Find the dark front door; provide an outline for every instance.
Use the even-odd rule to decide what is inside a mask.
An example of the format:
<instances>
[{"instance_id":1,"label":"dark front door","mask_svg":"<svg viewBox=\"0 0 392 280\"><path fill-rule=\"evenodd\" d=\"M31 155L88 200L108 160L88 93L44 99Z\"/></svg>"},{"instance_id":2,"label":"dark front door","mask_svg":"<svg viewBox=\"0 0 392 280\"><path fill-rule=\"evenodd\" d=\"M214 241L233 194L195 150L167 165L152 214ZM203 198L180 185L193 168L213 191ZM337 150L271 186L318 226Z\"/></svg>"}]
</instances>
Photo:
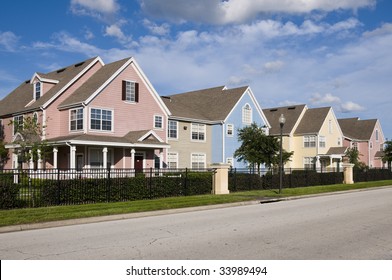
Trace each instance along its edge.
<instances>
[{"instance_id":1,"label":"dark front door","mask_svg":"<svg viewBox=\"0 0 392 280\"><path fill-rule=\"evenodd\" d=\"M135 157L134 168L135 166L135 171L138 171L139 172L143 170L143 162L144 156L140 154L136 154Z\"/></svg>"}]
</instances>

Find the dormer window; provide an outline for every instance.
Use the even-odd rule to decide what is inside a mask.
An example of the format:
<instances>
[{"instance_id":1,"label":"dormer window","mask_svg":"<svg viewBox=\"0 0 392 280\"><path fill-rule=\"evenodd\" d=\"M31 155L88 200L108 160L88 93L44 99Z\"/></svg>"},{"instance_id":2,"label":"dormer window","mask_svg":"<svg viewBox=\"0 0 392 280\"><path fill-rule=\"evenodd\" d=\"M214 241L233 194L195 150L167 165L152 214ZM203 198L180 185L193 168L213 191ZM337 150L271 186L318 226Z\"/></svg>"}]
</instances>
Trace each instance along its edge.
<instances>
[{"instance_id":1,"label":"dormer window","mask_svg":"<svg viewBox=\"0 0 392 280\"><path fill-rule=\"evenodd\" d=\"M41 97L41 82L36 82L34 88L34 99L37 100Z\"/></svg>"}]
</instances>

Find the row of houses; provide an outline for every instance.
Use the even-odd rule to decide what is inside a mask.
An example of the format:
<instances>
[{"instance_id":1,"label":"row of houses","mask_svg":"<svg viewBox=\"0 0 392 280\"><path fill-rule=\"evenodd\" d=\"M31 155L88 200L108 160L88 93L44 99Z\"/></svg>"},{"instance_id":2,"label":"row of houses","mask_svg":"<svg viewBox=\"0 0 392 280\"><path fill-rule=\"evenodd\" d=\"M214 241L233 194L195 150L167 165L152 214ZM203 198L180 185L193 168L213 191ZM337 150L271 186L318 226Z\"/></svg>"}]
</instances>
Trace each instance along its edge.
<instances>
[{"instance_id":1,"label":"row of houses","mask_svg":"<svg viewBox=\"0 0 392 280\"><path fill-rule=\"evenodd\" d=\"M283 147L288 151L294 151L294 155L286 167L295 168L313 167L330 168L339 165L347 147L356 147L360 152L362 161L370 167L381 167L380 152L385 141L379 120L337 119L331 107L313 109L303 105L266 109L262 109L249 86L231 89L222 86L167 96L159 95L134 58L128 58L108 64L104 63L100 57L96 57L47 73L36 73L0 101L0 116L3 140L9 150L8 160L4 164L3 168L60 168L64 169L107 168L206 168L212 163L228 163L237 168L247 167L245 162L237 162L233 156L234 152L240 145L237 138L237 130L254 122L265 129L266 134L280 135L279 116L284 115L287 121L283 127ZM49 157L32 162L21 162L18 158L19 141L24 139L20 129L27 118L31 118L42 126L42 137L53 149Z\"/></svg>"}]
</instances>

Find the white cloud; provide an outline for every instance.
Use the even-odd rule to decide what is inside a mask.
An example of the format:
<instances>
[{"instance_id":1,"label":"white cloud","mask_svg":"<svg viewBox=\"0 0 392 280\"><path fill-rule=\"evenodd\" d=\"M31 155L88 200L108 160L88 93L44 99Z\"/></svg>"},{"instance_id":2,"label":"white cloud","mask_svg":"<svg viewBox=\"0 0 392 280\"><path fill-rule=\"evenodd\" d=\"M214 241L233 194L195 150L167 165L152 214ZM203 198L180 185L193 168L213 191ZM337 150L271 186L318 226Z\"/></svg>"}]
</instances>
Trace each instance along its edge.
<instances>
[{"instance_id":1,"label":"white cloud","mask_svg":"<svg viewBox=\"0 0 392 280\"><path fill-rule=\"evenodd\" d=\"M112 14L116 13L119 8L119 6L116 0L71 0L71 7L76 10L73 11L82 11L82 9L87 9L85 10L97 12L105 14Z\"/></svg>"},{"instance_id":2,"label":"white cloud","mask_svg":"<svg viewBox=\"0 0 392 280\"><path fill-rule=\"evenodd\" d=\"M15 33L9 31L5 32L1 32L0 30L0 47L2 47L7 51L12 52L16 51L17 46L19 39L19 37L14 34Z\"/></svg>"},{"instance_id":3,"label":"white cloud","mask_svg":"<svg viewBox=\"0 0 392 280\"><path fill-rule=\"evenodd\" d=\"M132 36L129 36L125 35L121 28L124 22L119 22L115 24L113 24L111 25L106 27L105 30L104 36L114 37L115 38L120 42L123 44L127 44L131 42L132 40Z\"/></svg>"},{"instance_id":4,"label":"white cloud","mask_svg":"<svg viewBox=\"0 0 392 280\"><path fill-rule=\"evenodd\" d=\"M152 34L157 35L164 36L169 34L170 30L170 26L168 23L164 23L160 25L158 25L155 23L147 19L143 19L143 24Z\"/></svg>"},{"instance_id":5,"label":"white cloud","mask_svg":"<svg viewBox=\"0 0 392 280\"><path fill-rule=\"evenodd\" d=\"M329 93L322 95L320 93L316 93L310 98L310 102L315 105L328 104L339 103L341 102L340 98Z\"/></svg>"},{"instance_id":6,"label":"white cloud","mask_svg":"<svg viewBox=\"0 0 392 280\"><path fill-rule=\"evenodd\" d=\"M279 60L275 60L277 61L272 61L265 63L263 68L265 72L266 73L270 73L279 72L282 68L284 66L284 62Z\"/></svg>"},{"instance_id":7,"label":"white cloud","mask_svg":"<svg viewBox=\"0 0 392 280\"><path fill-rule=\"evenodd\" d=\"M365 110L365 108L358 104L350 101L345 103L344 103L340 105L340 111L343 113L348 113L361 111Z\"/></svg>"},{"instance_id":8,"label":"white cloud","mask_svg":"<svg viewBox=\"0 0 392 280\"><path fill-rule=\"evenodd\" d=\"M366 7L372 7L376 4L376 0L315 0L311 1L305 0L228 0L224 1L218 0L190 0L186 1L178 0L168 0L164 1L158 0L141 0L141 6L144 11L154 16L179 22L183 21L204 22L217 24L221 24L247 22L253 19L260 13L273 13L278 14L285 13L289 14L298 13L310 13L314 11L328 12L340 10L355 10Z\"/></svg>"}]
</instances>

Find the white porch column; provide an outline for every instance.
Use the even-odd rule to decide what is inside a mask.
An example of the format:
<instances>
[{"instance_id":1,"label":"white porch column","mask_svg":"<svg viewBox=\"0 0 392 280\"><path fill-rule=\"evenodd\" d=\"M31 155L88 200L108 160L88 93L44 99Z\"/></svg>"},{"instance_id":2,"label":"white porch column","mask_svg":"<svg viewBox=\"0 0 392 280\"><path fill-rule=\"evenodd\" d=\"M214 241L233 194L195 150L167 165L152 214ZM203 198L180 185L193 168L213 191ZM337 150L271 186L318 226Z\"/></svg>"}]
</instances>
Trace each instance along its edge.
<instances>
[{"instance_id":1,"label":"white porch column","mask_svg":"<svg viewBox=\"0 0 392 280\"><path fill-rule=\"evenodd\" d=\"M74 146L70 146L70 167L71 169L75 169L76 167L76 147Z\"/></svg>"},{"instance_id":2,"label":"white porch column","mask_svg":"<svg viewBox=\"0 0 392 280\"><path fill-rule=\"evenodd\" d=\"M131 151L131 169L132 169L136 168L134 167L135 157L135 151L133 148Z\"/></svg>"},{"instance_id":3,"label":"white porch column","mask_svg":"<svg viewBox=\"0 0 392 280\"><path fill-rule=\"evenodd\" d=\"M58 168L58 148L53 148L53 168L56 169Z\"/></svg>"},{"instance_id":4,"label":"white porch column","mask_svg":"<svg viewBox=\"0 0 392 280\"><path fill-rule=\"evenodd\" d=\"M29 169L32 170L34 169L34 165L33 156L32 150L29 150L30 157L29 164Z\"/></svg>"},{"instance_id":5,"label":"white porch column","mask_svg":"<svg viewBox=\"0 0 392 280\"><path fill-rule=\"evenodd\" d=\"M320 170L321 168L320 156L316 156L316 170Z\"/></svg>"},{"instance_id":6,"label":"white porch column","mask_svg":"<svg viewBox=\"0 0 392 280\"><path fill-rule=\"evenodd\" d=\"M160 152L159 156L159 160L160 164L159 162L159 168L163 168L163 152Z\"/></svg>"},{"instance_id":7,"label":"white porch column","mask_svg":"<svg viewBox=\"0 0 392 280\"><path fill-rule=\"evenodd\" d=\"M42 150L38 149L37 154L38 154L37 167L38 169L42 169L43 167L43 163L41 155L41 151Z\"/></svg>"},{"instance_id":8,"label":"white porch column","mask_svg":"<svg viewBox=\"0 0 392 280\"><path fill-rule=\"evenodd\" d=\"M107 147L104 147L102 153L103 151L103 168L105 169L109 168L107 166L107 155L108 151Z\"/></svg>"}]
</instances>

